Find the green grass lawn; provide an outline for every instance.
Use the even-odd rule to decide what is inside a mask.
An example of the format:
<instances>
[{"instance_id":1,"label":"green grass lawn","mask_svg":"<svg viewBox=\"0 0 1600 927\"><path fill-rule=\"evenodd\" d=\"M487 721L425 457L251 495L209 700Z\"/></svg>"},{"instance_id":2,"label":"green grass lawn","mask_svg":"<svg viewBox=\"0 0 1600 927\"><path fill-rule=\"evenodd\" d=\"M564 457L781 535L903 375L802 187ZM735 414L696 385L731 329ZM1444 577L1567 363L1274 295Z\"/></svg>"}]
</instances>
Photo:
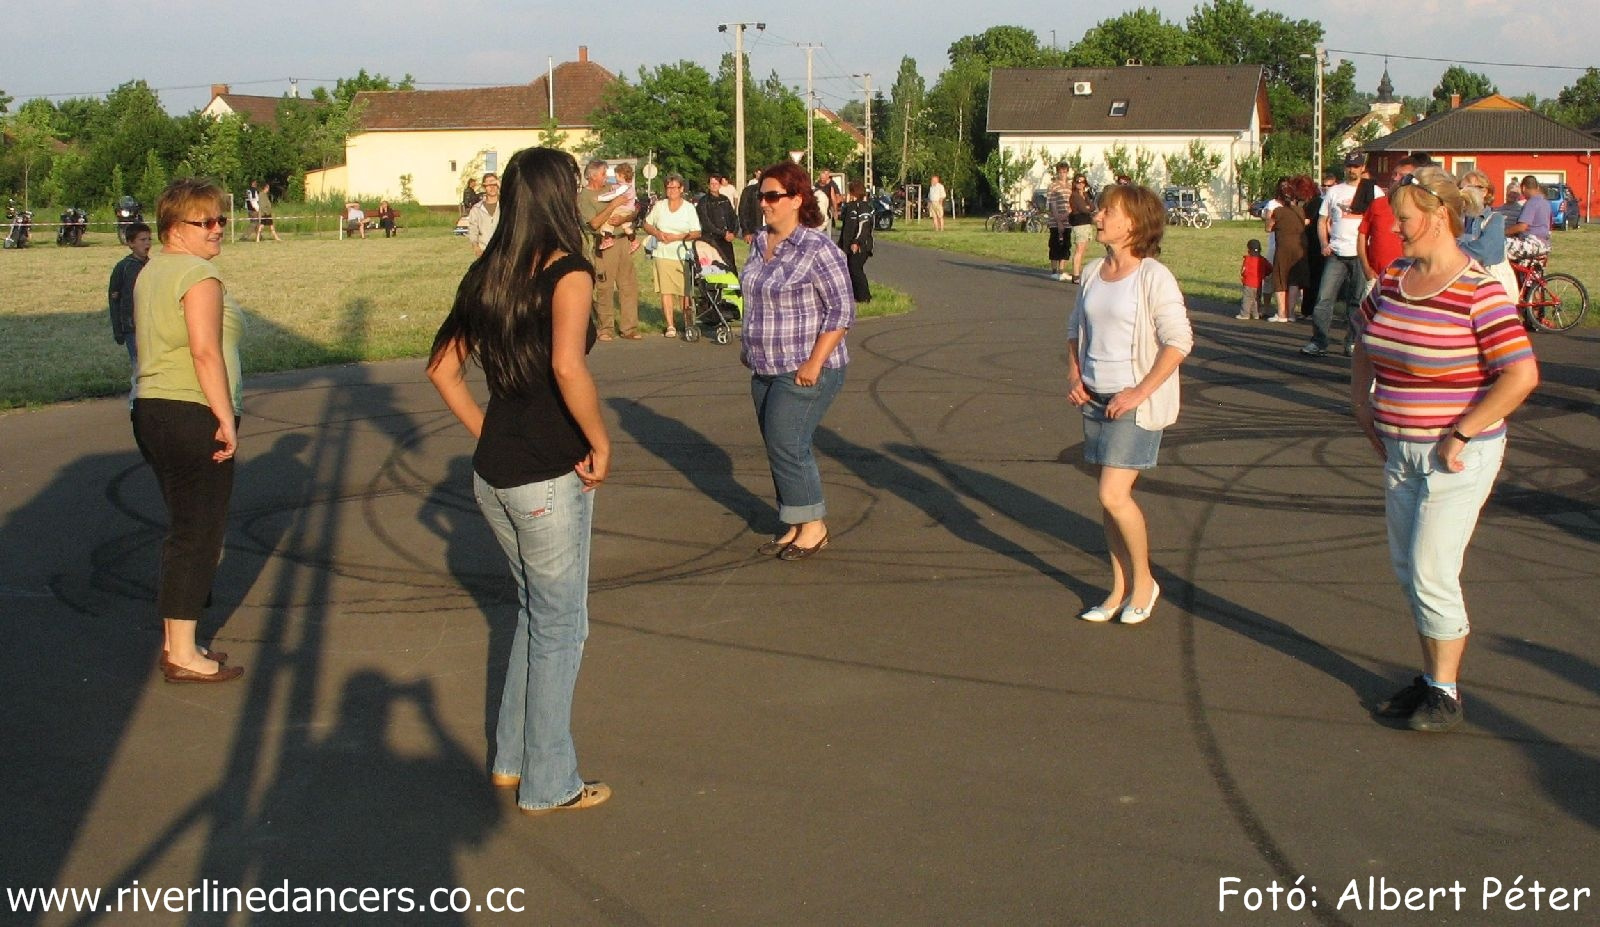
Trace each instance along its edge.
<instances>
[{"instance_id":1,"label":"green grass lawn","mask_svg":"<svg viewBox=\"0 0 1600 927\"><path fill-rule=\"evenodd\" d=\"M1235 307L1239 300L1239 269L1248 239L1266 239L1260 221L1221 221L1205 230L1169 225L1163 242L1160 260L1172 270L1190 300L1207 300ZM884 241L893 241L987 257L1010 264L1039 267L1041 273L1048 271L1047 236L1042 233L1014 232L1000 233L984 231L982 217L947 220L945 233L934 233L930 222L896 224L892 231L875 233ZM1600 325L1596 302L1600 297L1600 226L1585 226L1576 231L1555 233L1551 271L1564 271L1577 277L1589 291L1591 308L1584 324Z\"/></svg>"},{"instance_id":2,"label":"green grass lawn","mask_svg":"<svg viewBox=\"0 0 1600 927\"><path fill-rule=\"evenodd\" d=\"M341 363L424 356L472 257L471 246L442 227L409 228L394 239L336 240L333 236L285 233L283 242L229 242L217 260L229 292L247 312L249 328L242 349L246 374ZM129 374L125 350L112 341L106 307L106 285L112 266L128 252L110 233L90 233L86 248L58 248L51 241L0 253L0 342L7 346L10 363L0 367L0 410L126 392ZM654 333L663 329L659 299L654 294L647 261L641 256L635 263L641 286L642 327ZM906 294L875 283L873 301L861 307L861 317L898 314L913 308Z\"/></svg>"}]
</instances>

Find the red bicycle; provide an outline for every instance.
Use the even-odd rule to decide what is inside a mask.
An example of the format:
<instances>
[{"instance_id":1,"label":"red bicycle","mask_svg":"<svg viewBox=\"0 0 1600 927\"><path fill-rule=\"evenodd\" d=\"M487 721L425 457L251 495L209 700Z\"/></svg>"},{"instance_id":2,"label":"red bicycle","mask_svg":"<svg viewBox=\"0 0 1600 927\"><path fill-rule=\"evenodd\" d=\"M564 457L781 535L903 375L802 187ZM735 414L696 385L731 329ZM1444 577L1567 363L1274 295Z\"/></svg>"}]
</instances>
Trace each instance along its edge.
<instances>
[{"instance_id":1,"label":"red bicycle","mask_svg":"<svg viewBox=\"0 0 1600 927\"><path fill-rule=\"evenodd\" d=\"M1512 260L1512 268L1519 282L1518 307L1526 326L1535 331L1550 333L1565 332L1577 326L1587 312L1589 300L1585 287L1572 275L1564 273L1546 273L1548 255L1541 255L1524 260Z\"/></svg>"}]
</instances>

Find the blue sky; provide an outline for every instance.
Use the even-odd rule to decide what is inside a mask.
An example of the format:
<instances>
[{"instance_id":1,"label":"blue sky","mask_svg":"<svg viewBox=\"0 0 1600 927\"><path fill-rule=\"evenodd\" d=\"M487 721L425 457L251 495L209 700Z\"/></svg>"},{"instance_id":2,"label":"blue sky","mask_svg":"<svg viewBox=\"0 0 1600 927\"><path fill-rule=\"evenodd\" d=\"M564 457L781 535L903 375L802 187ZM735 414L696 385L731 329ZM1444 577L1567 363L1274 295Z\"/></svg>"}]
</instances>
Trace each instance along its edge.
<instances>
[{"instance_id":1,"label":"blue sky","mask_svg":"<svg viewBox=\"0 0 1600 927\"><path fill-rule=\"evenodd\" d=\"M269 2L166 0L159 4L102 0L58 0L52 3L7 3L0 88L20 101L34 96L97 95L137 76L158 89L168 110L178 114L205 105L212 83L227 83L238 93L281 95L297 77L302 91L364 68L397 77L409 71L423 88L519 83L535 79L552 56L557 63L574 58L579 45L587 45L592 60L629 77L639 68L686 58L711 68L732 45L732 34L717 32L718 22L765 20L767 29L746 33L753 69L762 77L774 70L790 85L804 86L807 60L799 45L815 42L815 84L821 104L835 108L861 94L859 74L870 73L875 88L891 84L903 55L912 55L930 85L944 66L949 42L995 25L1022 25L1065 48L1098 21L1142 4L1179 23L1194 9L1194 0L1148 0L1121 5L932 0L916 5L859 0L816 0L788 5L712 2L657 4L642 13L616 3L588 5L620 14L584 14L582 4L488 0L276 0ZM1292 17L1322 17L1332 58L1348 58L1356 64L1358 89L1375 90L1387 54L1440 60L1389 59L1398 94L1427 95L1449 63L1460 61L1490 77L1504 93L1553 95L1582 71L1499 66L1503 63L1577 66L1599 64L1600 17L1570 15L1576 0L1531 4L1509 16L1504 0L1409 0L1399 28L1371 26L1393 18L1394 0L1276 0L1270 7ZM1335 8L1344 16L1337 22L1326 17Z\"/></svg>"}]
</instances>

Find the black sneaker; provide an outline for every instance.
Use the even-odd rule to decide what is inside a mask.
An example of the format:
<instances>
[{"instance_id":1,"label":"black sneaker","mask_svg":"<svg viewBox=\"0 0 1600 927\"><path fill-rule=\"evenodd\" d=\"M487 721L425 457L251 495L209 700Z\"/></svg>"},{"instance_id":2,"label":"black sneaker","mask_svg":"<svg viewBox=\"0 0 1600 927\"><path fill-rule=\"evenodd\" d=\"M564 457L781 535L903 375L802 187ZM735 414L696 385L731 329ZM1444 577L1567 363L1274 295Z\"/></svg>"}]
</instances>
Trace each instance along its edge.
<instances>
[{"instance_id":1,"label":"black sneaker","mask_svg":"<svg viewBox=\"0 0 1600 927\"><path fill-rule=\"evenodd\" d=\"M1315 342L1311 342L1300 348L1300 353L1306 356L1317 357L1326 356L1328 352L1325 348L1318 346Z\"/></svg>"},{"instance_id":2,"label":"black sneaker","mask_svg":"<svg viewBox=\"0 0 1600 927\"><path fill-rule=\"evenodd\" d=\"M1439 688L1429 687L1425 700L1410 717L1409 726L1412 730L1423 732L1445 732L1459 725L1464 718L1460 701Z\"/></svg>"},{"instance_id":3,"label":"black sneaker","mask_svg":"<svg viewBox=\"0 0 1600 927\"><path fill-rule=\"evenodd\" d=\"M1377 707L1374 712L1378 717L1395 718L1409 718L1426 699L1429 687L1421 675L1415 677L1411 684L1395 693Z\"/></svg>"}]
</instances>

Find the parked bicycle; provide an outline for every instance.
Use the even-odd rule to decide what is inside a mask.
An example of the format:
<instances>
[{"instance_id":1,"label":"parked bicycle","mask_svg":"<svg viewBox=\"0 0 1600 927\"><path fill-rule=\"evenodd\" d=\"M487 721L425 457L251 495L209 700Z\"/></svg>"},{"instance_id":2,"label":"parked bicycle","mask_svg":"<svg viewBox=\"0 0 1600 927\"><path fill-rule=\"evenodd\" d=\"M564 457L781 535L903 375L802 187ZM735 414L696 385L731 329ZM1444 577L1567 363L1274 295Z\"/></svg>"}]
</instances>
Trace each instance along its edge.
<instances>
[{"instance_id":1,"label":"parked bicycle","mask_svg":"<svg viewBox=\"0 0 1600 927\"><path fill-rule=\"evenodd\" d=\"M1047 218L1044 212L1033 206L1025 208L1017 207L1003 209L987 218L985 225L986 230L993 232L1009 232L1016 231L1043 232L1047 226Z\"/></svg>"},{"instance_id":2,"label":"parked bicycle","mask_svg":"<svg viewBox=\"0 0 1600 927\"><path fill-rule=\"evenodd\" d=\"M1512 268L1519 282L1518 308L1526 326L1533 331L1551 333L1565 332L1577 326L1587 312L1589 299L1585 287L1572 275L1564 273L1547 273L1548 254L1522 261L1512 260Z\"/></svg>"},{"instance_id":3,"label":"parked bicycle","mask_svg":"<svg viewBox=\"0 0 1600 927\"><path fill-rule=\"evenodd\" d=\"M1198 188L1190 187L1169 186L1163 189L1163 199L1167 209L1167 220L1169 224L1180 225L1203 229L1208 228L1212 225L1212 220L1204 205L1204 201Z\"/></svg>"}]
</instances>

